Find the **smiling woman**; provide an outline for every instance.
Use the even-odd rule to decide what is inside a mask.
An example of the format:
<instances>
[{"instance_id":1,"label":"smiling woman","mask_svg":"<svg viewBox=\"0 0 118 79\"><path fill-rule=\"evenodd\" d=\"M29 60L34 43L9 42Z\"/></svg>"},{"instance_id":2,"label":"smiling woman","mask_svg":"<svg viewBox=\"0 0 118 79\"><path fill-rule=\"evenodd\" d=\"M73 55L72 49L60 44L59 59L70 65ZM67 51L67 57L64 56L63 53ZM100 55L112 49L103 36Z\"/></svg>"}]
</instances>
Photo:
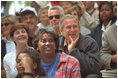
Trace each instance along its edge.
<instances>
[{"instance_id":1,"label":"smiling woman","mask_svg":"<svg viewBox=\"0 0 118 79\"><path fill-rule=\"evenodd\" d=\"M18 23L16 24L11 28L10 33L10 37L12 38L16 45L16 51L14 51L10 53L6 54L3 60L4 66L6 72L6 76L9 78L13 78L16 77L17 73L16 66L16 57L20 50L27 48L32 48L28 46L28 28L26 24L22 23Z\"/></svg>"},{"instance_id":2,"label":"smiling woman","mask_svg":"<svg viewBox=\"0 0 118 79\"><path fill-rule=\"evenodd\" d=\"M45 71L47 76L51 78L77 78L81 77L80 70L80 66L79 61L75 58L62 52L59 52L58 49L58 44L59 46L58 42L59 44L58 35L54 32L56 31L44 29L40 29L36 32L35 37L33 43L35 49L37 49L39 51L41 59L41 64Z\"/></svg>"},{"instance_id":3,"label":"smiling woman","mask_svg":"<svg viewBox=\"0 0 118 79\"><path fill-rule=\"evenodd\" d=\"M28 39L28 27L24 24L16 24L15 27L14 25L12 29L11 27L10 35L15 42L17 46L18 45L21 43L26 43L27 43ZM22 41L23 41L24 42L22 42Z\"/></svg>"}]
</instances>

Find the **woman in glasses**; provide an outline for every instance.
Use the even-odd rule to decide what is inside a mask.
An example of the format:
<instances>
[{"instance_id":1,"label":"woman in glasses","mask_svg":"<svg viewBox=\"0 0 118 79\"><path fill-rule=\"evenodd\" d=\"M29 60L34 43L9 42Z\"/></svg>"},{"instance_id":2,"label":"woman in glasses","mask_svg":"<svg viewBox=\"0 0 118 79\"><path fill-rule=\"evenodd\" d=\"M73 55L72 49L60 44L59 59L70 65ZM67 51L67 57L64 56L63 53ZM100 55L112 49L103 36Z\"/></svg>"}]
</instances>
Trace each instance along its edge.
<instances>
[{"instance_id":1,"label":"woman in glasses","mask_svg":"<svg viewBox=\"0 0 118 79\"><path fill-rule=\"evenodd\" d=\"M43 69L40 64L40 61L39 54L35 49L29 48L28 49L24 49L20 51L16 58L17 65L16 65L18 72L17 78L39 78L46 77L45 74L44 70Z\"/></svg>"},{"instance_id":2,"label":"woman in glasses","mask_svg":"<svg viewBox=\"0 0 118 79\"><path fill-rule=\"evenodd\" d=\"M80 70L80 68L79 61L75 58L62 52L59 52L58 49L58 37L56 33L52 30L40 29L36 34L33 42L34 48L38 50L40 54L41 60L41 64L45 71L47 76L51 78L77 78L81 77Z\"/></svg>"},{"instance_id":3,"label":"woman in glasses","mask_svg":"<svg viewBox=\"0 0 118 79\"><path fill-rule=\"evenodd\" d=\"M32 48L28 46L28 32L29 30L27 25L23 23L18 23L13 26L12 27L10 30L10 36L13 40L16 46L16 50L14 50L10 53L6 54L3 59L3 62L6 73L6 77L8 78L12 78L16 77L17 73L16 66L16 57L20 50L27 48Z\"/></svg>"},{"instance_id":4,"label":"woman in glasses","mask_svg":"<svg viewBox=\"0 0 118 79\"><path fill-rule=\"evenodd\" d=\"M3 59L5 55L6 54L12 52L14 49L15 51L15 44L11 38L10 37L10 30L14 24L19 22L18 18L16 16L12 15L6 15L8 16L3 16L1 19L1 75L2 79L4 77L6 77L5 72L3 65Z\"/></svg>"},{"instance_id":5,"label":"woman in glasses","mask_svg":"<svg viewBox=\"0 0 118 79\"><path fill-rule=\"evenodd\" d=\"M16 16L12 15L6 15L8 16L3 16L1 19L1 34L2 42L6 43L5 44L5 48L4 46L0 46L2 47L1 52L2 50L2 54L5 54L13 51L14 49L15 51L15 45L11 38L10 37L10 30L14 24L19 22L18 18ZM2 59L3 57L4 55L2 55ZM3 45L3 44L2 43L2 45ZM5 51L6 51L6 52L5 53Z\"/></svg>"}]
</instances>

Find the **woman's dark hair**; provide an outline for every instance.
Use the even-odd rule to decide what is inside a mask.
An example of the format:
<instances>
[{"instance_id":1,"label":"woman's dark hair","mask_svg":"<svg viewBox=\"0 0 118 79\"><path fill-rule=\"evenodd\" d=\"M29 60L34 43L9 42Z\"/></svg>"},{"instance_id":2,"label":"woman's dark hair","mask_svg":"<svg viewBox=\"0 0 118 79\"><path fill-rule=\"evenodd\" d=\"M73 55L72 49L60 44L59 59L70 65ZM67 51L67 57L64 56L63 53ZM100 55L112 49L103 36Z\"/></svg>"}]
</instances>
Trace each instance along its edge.
<instances>
[{"instance_id":1,"label":"woman's dark hair","mask_svg":"<svg viewBox=\"0 0 118 79\"><path fill-rule=\"evenodd\" d=\"M102 3L99 5L99 13L100 25L102 24L102 21L100 17L100 10L103 5L109 5L107 6L111 7L111 8L113 12L113 7L111 2L106 1ZM110 24L112 24L116 21L117 17L115 16L113 16L111 20L112 20L112 23Z\"/></svg>"},{"instance_id":2,"label":"woman's dark hair","mask_svg":"<svg viewBox=\"0 0 118 79\"><path fill-rule=\"evenodd\" d=\"M47 76L45 74L45 72L42 67L40 63L40 59L38 51L36 51L36 50L32 48L27 48L29 49L24 49L19 52L16 58L16 62L20 54L24 53L27 54L32 58L33 62L37 63L37 68L35 70L35 75L38 75L39 77L43 76Z\"/></svg>"},{"instance_id":3,"label":"woman's dark hair","mask_svg":"<svg viewBox=\"0 0 118 79\"><path fill-rule=\"evenodd\" d=\"M99 11L100 9L103 5L108 5L108 6L113 8L112 3L107 1L104 2L99 5Z\"/></svg>"},{"instance_id":4,"label":"woman's dark hair","mask_svg":"<svg viewBox=\"0 0 118 79\"><path fill-rule=\"evenodd\" d=\"M47 30L49 29L38 29L35 34L33 40L33 46L36 50L38 46L38 42L40 38L41 39L44 33L45 35L47 33L52 35L55 43L56 45L56 52L55 50L56 54L58 52L59 42L59 38L57 33L56 35L56 33L53 29ZM39 52L41 51L39 50L38 50Z\"/></svg>"}]
</instances>

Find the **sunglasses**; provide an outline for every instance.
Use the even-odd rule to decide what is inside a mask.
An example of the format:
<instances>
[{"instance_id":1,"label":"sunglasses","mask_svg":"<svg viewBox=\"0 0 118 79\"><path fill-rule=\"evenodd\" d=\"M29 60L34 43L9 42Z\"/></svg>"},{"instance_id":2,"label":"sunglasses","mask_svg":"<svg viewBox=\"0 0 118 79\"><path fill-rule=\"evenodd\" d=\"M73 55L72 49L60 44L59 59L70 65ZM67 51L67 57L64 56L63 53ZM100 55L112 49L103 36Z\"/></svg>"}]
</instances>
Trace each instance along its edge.
<instances>
[{"instance_id":1,"label":"sunglasses","mask_svg":"<svg viewBox=\"0 0 118 79\"><path fill-rule=\"evenodd\" d=\"M5 24L1 24L1 26L7 26L11 23L3 23Z\"/></svg>"},{"instance_id":2,"label":"sunglasses","mask_svg":"<svg viewBox=\"0 0 118 79\"><path fill-rule=\"evenodd\" d=\"M49 16L49 18L50 20L53 19L54 16L55 18L58 19L61 17L59 15L55 15L53 16Z\"/></svg>"}]
</instances>

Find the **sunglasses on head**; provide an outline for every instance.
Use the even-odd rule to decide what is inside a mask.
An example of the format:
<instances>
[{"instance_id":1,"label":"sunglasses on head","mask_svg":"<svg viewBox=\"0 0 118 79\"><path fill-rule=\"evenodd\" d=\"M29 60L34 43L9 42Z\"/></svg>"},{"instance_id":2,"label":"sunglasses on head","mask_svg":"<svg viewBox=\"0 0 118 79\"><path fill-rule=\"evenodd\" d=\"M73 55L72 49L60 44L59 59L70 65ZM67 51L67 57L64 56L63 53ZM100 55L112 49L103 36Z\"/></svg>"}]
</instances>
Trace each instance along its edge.
<instances>
[{"instance_id":1,"label":"sunglasses on head","mask_svg":"<svg viewBox=\"0 0 118 79\"><path fill-rule=\"evenodd\" d=\"M55 15L53 16L49 16L49 18L50 20L53 19L54 16L55 18L58 19L61 17L59 15Z\"/></svg>"}]
</instances>

